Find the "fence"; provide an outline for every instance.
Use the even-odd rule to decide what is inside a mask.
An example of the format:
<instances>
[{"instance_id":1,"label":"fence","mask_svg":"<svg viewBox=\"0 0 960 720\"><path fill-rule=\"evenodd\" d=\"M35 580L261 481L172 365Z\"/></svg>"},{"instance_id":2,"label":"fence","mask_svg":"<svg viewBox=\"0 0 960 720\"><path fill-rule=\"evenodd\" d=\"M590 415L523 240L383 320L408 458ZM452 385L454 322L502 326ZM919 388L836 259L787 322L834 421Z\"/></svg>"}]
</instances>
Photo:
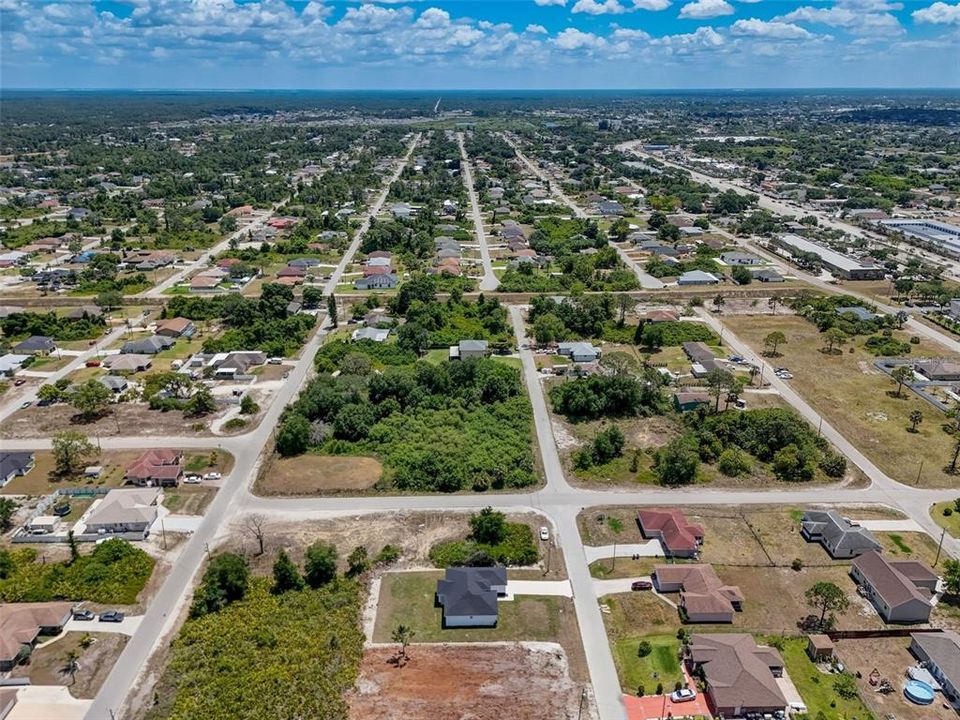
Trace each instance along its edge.
<instances>
[{"instance_id":1,"label":"fence","mask_svg":"<svg viewBox=\"0 0 960 720\"><path fill-rule=\"evenodd\" d=\"M845 639L895 638L904 637L909 637L918 632L925 633L941 633L945 631L941 628L929 627L915 627L911 628L891 628L879 630L839 630L829 631L825 633L831 640L835 641Z\"/></svg>"}]
</instances>

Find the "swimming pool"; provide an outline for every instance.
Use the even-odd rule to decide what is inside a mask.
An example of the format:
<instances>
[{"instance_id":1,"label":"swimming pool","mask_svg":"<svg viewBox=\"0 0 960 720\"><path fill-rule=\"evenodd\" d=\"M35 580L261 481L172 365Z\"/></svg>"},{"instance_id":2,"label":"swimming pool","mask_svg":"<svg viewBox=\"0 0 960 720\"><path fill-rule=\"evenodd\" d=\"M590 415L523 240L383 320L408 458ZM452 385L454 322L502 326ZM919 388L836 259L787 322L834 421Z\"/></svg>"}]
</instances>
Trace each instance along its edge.
<instances>
[{"instance_id":1,"label":"swimming pool","mask_svg":"<svg viewBox=\"0 0 960 720\"><path fill-rule=\"evenodd\" d=\"M907 699L916 704L923 705L931 704L934 700L935 692L931 686L924 682L917 680L911 680L906 683L903 692Z\"/></svg>"}]
</instances>

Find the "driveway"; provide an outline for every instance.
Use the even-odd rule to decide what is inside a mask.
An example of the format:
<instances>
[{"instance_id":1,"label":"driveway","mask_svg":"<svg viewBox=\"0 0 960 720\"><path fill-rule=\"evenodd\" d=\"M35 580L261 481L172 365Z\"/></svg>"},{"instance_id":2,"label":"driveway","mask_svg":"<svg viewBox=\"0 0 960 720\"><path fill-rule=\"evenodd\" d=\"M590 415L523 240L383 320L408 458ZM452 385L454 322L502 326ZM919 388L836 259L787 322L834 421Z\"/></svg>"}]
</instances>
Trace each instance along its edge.
<instances>
[{"instance_id":1,"label":"driveway","mask_svg":"<svg viewBox=\"0 0 960 720\"><path fill-rule=\"evenodd\" d=\"M162 530L159 522L155 522L151 530L151 534L156 534L162 531L184 533L193 533L198 529L203 519L203 515L187 515L169 514L162 517Z\"/></svg>"},{"instance_id":2,"label":"driveway","mask_svg":"<svg viewBox=\"0 0 960 720\"><path fill-rule=\"evenodd\" d=\"M630 592L632 583L641 580L650 581L650 576L636 576L638 577L607 579L594 579L593 584L596 595L599 597L606 595Z\"/></svg>"},{"instance_id":3,"label":"driveway","mask_svg":"<svg viewBox=\"0 0 960 720\"><path fill-rule=\"evenodd\" d=\"M92 700L82 700L74 698L70 693L68 688L60 686L40 686L33 685L18 688L17 701L11 712L7 715L6 720L82 720L91 704Z\"/></svg>"},{"instance_id":4,"label":"driveway","mask_svg":"<svg viewBox=\"0 0 960 720\"><path fill-rule=\"evenodd\" d=\"M569 580L550 581L544 580L508 580L506 600L512 600L515 595L555 596L572 598L573 594Z\"/></svg>"},{"instance_id":5,"label":"driveway","mask_svg":"<svg viewBox=\"0 0 960 720\"><path fill-rule=\"evenodd\" d=\"M650 695L639 697L624 694L623 699L626 706L628 720L661 720L668 717L681 718L689 716L712 718L707 701L706 695L698 692L694 700L681 703L673 703L669 698L670 688L665 688L664 696ZM684 666L683 671L688 687L695 688L696 684L689 675Z\"/></svg>"},{"instance_id":6,"label":"driveway","mask_svg":"<svg viewBox=\"0 0 960 720\"><path fill-rule=\"evenodd\" d=\"M886 520L872 519L874 520L855 520L859 525L871 531L890 532L926 532L915 520L907 518L902 519Z\"/></svg>"},{"instance_id":7,"label":"driveway","mask_svg":"<svg viewBox=\"0 0 960 720\"><path fill-rule=\"evenodd\" d=\"M123 621L118 623L108 622L101 622L97 619L90 621L81 621L70 619L63 628L68 632L73 631L95 633L118 633L130 636L134 635L140 625L143 616L128 616L124 617Z\"/></svg>"},{"instance_id":8,"label":"driveway","mask_svg":"<svg viewBox=\"0 0 960 720\"><path fill-rule=\"evenodd\" d=\"M660 541L654 539L645 543L635 544L623 544L603 546L584 546L584 552L589 563L602 559L614 557L614 549L617 557L630 557L637 555L644 557L664 557Z\"/></svg>"}]
</instances>

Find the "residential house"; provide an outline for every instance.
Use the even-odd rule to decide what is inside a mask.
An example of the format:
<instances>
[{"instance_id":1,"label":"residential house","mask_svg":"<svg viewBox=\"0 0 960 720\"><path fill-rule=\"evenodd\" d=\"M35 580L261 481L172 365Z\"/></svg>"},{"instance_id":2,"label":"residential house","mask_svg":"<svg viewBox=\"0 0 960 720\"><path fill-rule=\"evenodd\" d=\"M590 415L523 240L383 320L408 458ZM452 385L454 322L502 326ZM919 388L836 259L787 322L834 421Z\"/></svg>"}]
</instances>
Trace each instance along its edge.
<instances>
[{"instance_id":1,"label":"residential house","mask_svg":"<svg viewBox=\"0 0 960 720\"><path fill-rule=\"evenodd\" d=\"M125 391L128 385L127 379L121 376L111 375L98 377L98 382L115 394L121 393Z\"/></svg>"},{"instance_id":2,"label":"residential house","mask_svg":"<svg viewBox=\"0 0 960 720\"><path fill-rule=\"evenodd\" d=\"M125 482L142 487L154 486L177 486L183 471L183 451L166 448L158 448L146 451L126 466Z\"/></svg>"},{"instance_id":3,"label":"residential house","mask_svg":"<svg viewBox=\"0 0 960 720\"><path fill-rule=\"evenodd\" d=\"M158 507L161 495L158 487L140 489L112 489L92 509L86 520L86 533L99 534L140 533L145 536L158 516Z\"/></svg>"},{"instance_id":4,"label":"residential house","mask_svg":"<svg viewBox=\"0 0 960 720\"><path fill-rule=\"evenodd\" d=\"M700 407L710 405L712 401L709 393L705 391L684 391L680 392L676 392L673 396L674 407L680 412L687 412L695 410Z\"/></svg>"},{"instance_id":5,"label":"residential house","mask_svg":"<svg viewBox=\"0 0 960 720\"><path fill-rule=\"evenodd\" d=\"M672 311L655 309L647 312L641 318L642 321L650 323L671 322L676 322L680 319L678 313Z\"/></svg>"},{"instance_id":6,"label":"residential house","mask_svg":"<svg viewBox=\"0 0 960 720\"><path fill-rule=\"evenodd\" d=\"M760 282L770 282L777 283L784 282L785 280L784 276L772 269L760 269L751 271L752 277Z\"/></svg>"},{"instance_id":7,"label":"residential house","mask_svg":"<svg viewBox=\"0 0 960 720\"><path fill-rule=\"evenodd\" d=\"M368 340L375 342L383 342L388 338L391 331L389 328L380 328L367 326L353 331L351 338L353 341Z\"/></svg>"},{"instance_id":8,"label":"residential house","mask_svg":"<svg viewBox=\"0 0 960 720\"><path fill-rule=\"evenodd\" d=\"M155 355L172 346L175 344L175 340L169 337L158 335L126 342L121 347L120 354Z\"/></svg>"},{"instance_id":9,"label":"residential house","mask_svg":"<svg viewBox=\"0 0 960 720\"><path fill-rule=\"evenodd\" d=\"M11 376L21 369L24 362L29 359L30 355L14 354L9 353L0 356L0 376Z\"/></svg>"},{"instance_id":10,"label":"residential house","mask_svg":"<svg viewBox=\"0 0 960 720\"><path fill-rule=\"evenodd\" d=\"M113 372L140 372L149 369L153 363L149 356L141 354L116 354L107 356L102 361L102 365Z\"/></svg>"},{"instance_id":11,"label":"residential house","mask_svg":"<svg viewBox=\"0 0 960 720\"><path fill-rule=\"evenodd\" d=\"M697 556L704 540L704 529L698 524L688 521L682 511L675 509L645 509L638 512L638 521L641 532L646 539L659 539L666 557L677 557L692 558Z\"/></svg>"},{"instance_id":12,"label":"residential house","mask_svg":"<svg viewBox=\"0 0 960 720\"><path fill-rule=\"evenodd\" d=\"M398 279L396 273L388 273L386 274L381 274L360 278L354 281L354 288L360 290L380 290L395 289L398 284Z\"/></svg>"},{"instance_id":13,"label":"residential house","mask_svg":"<svg viewBox=\"0 0 960 720\"><path fill-rule=\"evenodd\" d=\"M267 362L267 357L264 353L257 351L236 351L227 353L216 353L209 364L214 369L214 376L219 379L234 379L240 376L244 376L250 373L251 368L263 365Z\"/></svg>"},{"instance_id":14,"label":"residential house","mask_svg":"<svg viewBox=\"0 0 960 720\"><path fill-rule=\"evenodd\" d=\"M303 267L287 265L277 272L277 278L293 278L299 280L305 279L306 275L306 269Z\"/></svg>"},{"instance_id":15,"label":"residential house","mask_svg":"<svg viewBox=\"0 0 960 720\"><path fill-rule=\"evenodd\" d=\"M446 569L445 578L437 580L436 601L442 607L443 627L496 627L498 616L498 598L506 594L507 582L506 569L502 567L454 567Z\"/></svg>"},{"instance_id":16,"label":"residential house","mask_svg":"<svg viewBox=\"0 0 960 720\"><path fill-rule=\"evenodd\" d=\"M868 529L854 524L834 510L822 511L811 510L804 513L801 522L801 535L807 542L819 542L833 559L845 559L852 558L870 550L879 551L883 548Z\"/></svg>"},{"instance_id":17,"label":"residential house","mask_svg":"<svg viewBox=\"0 0 960 720\"><path fill-rule=\"evenodd\" d=\"M597 211L604 216L618 216L626 213L622 204L616 201L604 200L596 204Z\"/></svg>"},{"instance_id":18,"label":"residential house","mask_svg":"<svg viewBox=\"0 0 960 720\"><path fill-rule=\"evenodd\" d=\"M918 561L891 561L875 550L868 550L853 560L850 573L885 621L889 623L910 623L927 622L933 606L931 599L936 590L939 578L929 567Z\"/></svg>"},{"instance_id":19,"label":"residential house","mask_svg":"<svg viewBox=\"0 0 960 720\"><path fill-rule=\"evenodd\" d=\"M682 343L682 348L693 364L693 373L695 377L703 377L711 371L717 369L723 369L712 350L705 343L697 341L690 341Z\"/></svg>"},{"instance_id":20,"label":"residential house","mask_svg":"<svg viewBox=\"0 0 960 720\"><path fill-rule=\"evenodd\" d=\"M947 359L932 360L917 362L914 366L915 371L922 375L931 381L953 381L960 380L960 362Z\"/></svg>"},{"instance_id":21,"label":"residential house","mask_svg":"<svg viewBox=\"0 0 960 720\"><path fill-rule=\"evenodd\" d=\"M960 635L951 629L940 633L914 633L911 637L910 650L937 681L944 696L953 702L960 700Z\"/></svg>"},{"instance_id":22,"label":"residential house","mask_svg":"<svg viewBox=\"0 0 960 720\"><path fill-rule=\"evenodd\" d=\"M558 343L558 354L568 357L574 362L594 362L600 359L601 353L601 348L593 346L590 342L574 341L576 342L564 342Z\"/></svg>"},{"instance_id":23,"label":"residential house","mask_svg":"<svg viewBox=\"0 0 960 720\"><path fill-rule=\"evenodd\" d=\"M711 273L699 270L694 270L685 272L678 277L677 284L682 286L695 285L714 285L720 283L720 279Z\"/></svg>"},{"instance_id":24,"label":"residential house","mask_svg":"<svg viewBox=\"0 0 960 720\"><path fill-rule=\"evenodd\" d=\"M753 254L737 251L729 251L721 254L720 259L728 265L758 265L763 262L761 258Z\"/></svg>"},{"instance_id":25,"label":"residential house","mask_svg":"<svg viewBox=\"0 0 960 720\"><path fill-rule=\"evenodd\" d=\"M5 672L12 670L15 666L29 655L31 648L40 635L58 635L72 615L73 602L52 602L24 603L0 603L0 671Z\"/></svg>"},{"instance_id":26,"label":"residential house","mask_svg":"<svg viewBox=\"0 0 960 720\"><path fill-rule=\"evenodd\" d=\"M46 356L56 350L56 345L54 339L48 336L38 336L34 335L13 346L12 351L17 354L40 356Z\"/></svg>"},{"instance_id":27,"label":"residential house","mask_svg":"<svg viewBox=\"0 0 960 720\"><path fill-rule=\"evenodd\" d=\"M861 306L845 306L836 308L836 314L842 316L848 314L854 315L858 321L869 322L875 320L879 317L878 315Z\"/></svg>"},{"instance_id":28,"label":"residential house","mask_svg":"<svg viewBox=\"0 0 960 720\"><path fill-rule=\"evenodd\" d=\"M368 259L385 259L390 260L392 257L392 253L388 251L382 250L377 250L371 252L367 254Z\"/></svg>"},{"instance_id":29,"label":"residential house","mask_svg":"<svg viewBox=\"0 0 960 720\"><path fill-rule=\"evenodd\" d=\"M702 676L707 688L706 692L711 713L728 718L779 713L786 711L787 701L776 680L783 676L784 663L779 653L772 647L758 645L750 634L731 633L727 634L693 634L686 649L686 661L692 674Z\"/></svg>"},{"instance_id":30,"label":"residential house","mask_svg":"<svg viewBox=\"0 0 960 720\"><path fill-rule=\"evenodd\" d=\"M103 310L95 305L85 305L71 310L64 316L68 319L73 320L81 320L85 318L95 319L103 316Z\"/></svg>"},{"instance_id":31,"label":"residential house","mask_svg":"<svg viewBox=\"0 0 960 720\"><path fill-rule=\"evenodd\" d=\"M219 276L201 273L190 278L190 292L211 292L215 290L220 283L222 278Z\"/></svg>"},{"instance_id":32,"label":"residential house","mask_svg":"<svg viewBox=\"0 0 960 720\"><path fill-rule=\"evenodd\" d=\"M157 321L155 333L161 336L173 338L185 337L190 338L195 334L196 328L193 322L187 318L178 317L174 318Z\"/></svg>"},{"instance_id":33,"label":"residential house","mask_svg":"<svg viewBox=\"0 0 960 720\"><path fill-rule=\"evenodd\" d=\"M31 452L0 452L0 489L16 477L26 475L29 471L33 469L35 462L34 454Z\"/></svg>"},{"instance_id":34,"label":"residential house","mask_svg":"<svg viewBox=\"0 0 960 720\"><path fill-rule=\"evenodd\" d=\"M658 592L667 593L680 592L679 606L686 621L693 623L729 623L733 621L734 613L741 611L744 598L739 587L725 584L716 574L712 566L708 564L676 564L672 565L656 565L651 575L652 581Z\"/></svg>"},{"instance_id":35,"label":"residential house","mask_svg":"<svg viewBox=\"0 0 960 720\"><path fill-rule=\"evenodd\" d=\"M474 340L469 339L462 340L456 345L449 347L448 356L448 360L460 360L486 357L489 350L489 343L485 340Z\"/></svg>"}]
</instances>

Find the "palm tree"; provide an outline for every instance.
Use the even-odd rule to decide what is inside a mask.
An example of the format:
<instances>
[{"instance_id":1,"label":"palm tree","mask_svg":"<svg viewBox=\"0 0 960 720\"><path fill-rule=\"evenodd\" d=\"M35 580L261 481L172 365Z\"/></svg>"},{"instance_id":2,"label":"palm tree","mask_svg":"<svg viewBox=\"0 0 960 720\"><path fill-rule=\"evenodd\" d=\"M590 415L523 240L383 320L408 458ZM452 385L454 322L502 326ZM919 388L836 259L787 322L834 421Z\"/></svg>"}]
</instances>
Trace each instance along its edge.
<instances>
[{"instance_id":1,"label":"palm tree","mask_svg":"<svg viewBox=\"0 0 960 720\"><path fill-rule=\"evenodd\" d=\"M75 675L79 668L79 652L75 649L68 651L64 657L64 664L61 669L61 673L65 675L69 675L71 679L71 685L75 684Z\"/></svg>"},{"instance_id":2,"label":"palm tree","mask_svg":"<svg viewBox=\"0 0 960 720\"><path fill-rule=\"evenodd\" d=\"M407 652L407 648L415 635L415 631L412 628L401 623L393 631L391 635L392 641L399 644L400 648L397 654L398 664L401 660L406 661L409 657Z\"/></svg>"},{"instance_id":3,"label":"palm tree","mask_svg":"<svg viewBox=\"0 0 960 720\"><path fill-rule=\"evenodd\" d=\"M921 423L923 419L923 415L920 410L914 409L909 415L910 426L909 431L913 433L917 433L917 426Z\"/></svg>"}]
</instances>

